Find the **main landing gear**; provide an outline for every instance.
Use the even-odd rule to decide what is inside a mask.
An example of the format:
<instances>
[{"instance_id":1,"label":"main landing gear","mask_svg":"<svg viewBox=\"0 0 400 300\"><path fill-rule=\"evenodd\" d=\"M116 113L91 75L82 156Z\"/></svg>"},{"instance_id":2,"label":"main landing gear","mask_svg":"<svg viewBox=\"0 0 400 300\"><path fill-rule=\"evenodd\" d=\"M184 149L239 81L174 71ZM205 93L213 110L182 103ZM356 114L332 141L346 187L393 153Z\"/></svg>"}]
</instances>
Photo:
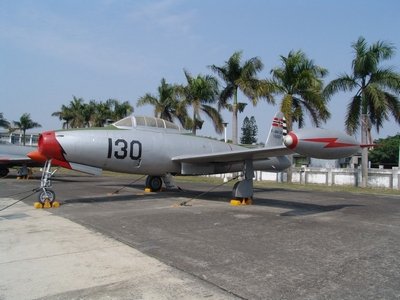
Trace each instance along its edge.
<instances>
[{"instance_id":1,"label":"main landing gear","mask_svg":"<svg viewBox=\"0 0 400 300\"><path fill-rule=\"evenodd\" d=\"M145 191L148 192L157 192L161 190L162 188L162 184L163 184L162 180L160 176L147 176L145 186Z\"/></svg>"},{"instance_id":2,"label":"main landing gear","mask_svg":"<svg viewBox=\"0 0 400 300\"><path fill-rule=\"evenodd\" d=\"M233 188L232 193L231 205L237 206L240 205L251 205L253 197L253 179L254 175L253 162L252 160L245 160L243 170L244 178L236 183ZM173 180L173 176L170 174L166 174L163 176L157 176L149 175L146 179L145 188L145 192L157 192L161 190L163 181L167 189L180 188L176 186Z\"/></svg>"},{"instance_id":3,"label":"main landing gear","mask_svg":"<svg viewBox=\"0 0 400 300\"><path fill-rule=\"evenodd\" d=\"M162 190L162 186L164 182L166 189L170 189L179 188L175 185L173 177L170 173L168 173L162 176L155 176L151 175L147 176L145 186L145 192L157 192Z\"/></svg>"},{"instance_id":4,"label":"main landing gear","mask_svg":"<svg viewBox=\"0 0 400 300\"><path fill-rule=\"evenodd\" d=\"M50 189L52 185L50 180L51 178L57 170L51 171L51 160L47 160L42 170L41 185L39 189L40 190L38 198L38 202L35 202L34 207L37 208L42 208L59 207L60 203L55 200L56 198L55 192L51 189Z\"/></svg>"},{"instance_id":5,"label":"main landing gear","mask_svg":"<svg viewBox=\"0 0 400 300\"><path fill-rule=\"evenodd\" d=\"M244 179L235 183L232 193L233 199L230 201L231 205L237 206L238 205L251 205L253 196L253 179L254 175L253 162L252 160L245 160L244 165L243 174L244 172Z\"/></svg>"}]
</instances>

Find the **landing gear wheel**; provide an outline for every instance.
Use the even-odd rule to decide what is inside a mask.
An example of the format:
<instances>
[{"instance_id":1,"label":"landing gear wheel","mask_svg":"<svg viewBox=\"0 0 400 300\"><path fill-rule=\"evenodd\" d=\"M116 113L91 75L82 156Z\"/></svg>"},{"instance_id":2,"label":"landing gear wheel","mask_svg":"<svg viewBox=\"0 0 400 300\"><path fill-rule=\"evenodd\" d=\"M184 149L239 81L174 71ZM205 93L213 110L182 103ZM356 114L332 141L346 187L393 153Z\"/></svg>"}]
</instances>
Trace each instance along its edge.
<instances>
[{"instance_id":1,"label":"landing gear wheel","mask_svg":"<svg viewBox=\"0 0 400 300\"><path fill-rule=\"evenodd\" d=\"M146 188L150 188L152 190L150 191L156 192L160 191L162 187L162 180L160 176L148 176L146 180Z\"/></svg>"},{"instance_id":2,"label":"landing gear wheel","mask_svg":"<svg viewBox=\"0 0 400 300\"><path fill-rule=\"evenodd\" d=\"M43 204L44 203L47 201L50 203L53 203L55 199L55 195L54 191L50 190L51 189L47 189L40 192L38 198L39 202Z\"/></svg>"},{"instance_id":3,"label":"landing gear wheel","mask_svg":"<svg viewBox=\"0 0 400 300\"><path fill-rule=\"evenodd\" d=\"M7 168L1 168L0 171L0 177L4 177L8 175L9 171L9 169Z\"/></svg>"}]
</instances>

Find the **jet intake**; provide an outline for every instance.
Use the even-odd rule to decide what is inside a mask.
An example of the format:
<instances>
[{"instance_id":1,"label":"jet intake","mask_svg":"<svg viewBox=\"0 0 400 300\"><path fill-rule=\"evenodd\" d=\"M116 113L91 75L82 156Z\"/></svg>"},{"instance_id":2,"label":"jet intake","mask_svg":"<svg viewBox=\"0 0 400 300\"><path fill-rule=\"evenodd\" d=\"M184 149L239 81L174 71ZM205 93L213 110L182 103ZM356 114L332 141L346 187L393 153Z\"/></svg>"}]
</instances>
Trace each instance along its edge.
<instances>
[{"instance_id":1,"label":"jet intake","mask_svg":"<svg viewBox=\"0 0 400 300\"><path fill-rule=\"evenodd\" d=\"M348 157L358 152L360 148L359 143L352 137L340 132L316 128L314 129L310 129L300 130L296 132L291 131L288 135L284 137L284 142L285 146L299 154L310 157L324 159L335 159Z\"/></svg>"},{"instance_id":2,"label":"jet intake","mask_svg":"<svg viewBox=\"0 0 400 300\"><path fill-rule=\"evenodd\" d=\"M38 149L39 153L48 159L56 159L56 160L65 162L66 161L64 157L64 151L59 143L56 138L55 133L54 131L46 131L41 134L39 138L38 145Z\"/></svg>"}]
</instances>

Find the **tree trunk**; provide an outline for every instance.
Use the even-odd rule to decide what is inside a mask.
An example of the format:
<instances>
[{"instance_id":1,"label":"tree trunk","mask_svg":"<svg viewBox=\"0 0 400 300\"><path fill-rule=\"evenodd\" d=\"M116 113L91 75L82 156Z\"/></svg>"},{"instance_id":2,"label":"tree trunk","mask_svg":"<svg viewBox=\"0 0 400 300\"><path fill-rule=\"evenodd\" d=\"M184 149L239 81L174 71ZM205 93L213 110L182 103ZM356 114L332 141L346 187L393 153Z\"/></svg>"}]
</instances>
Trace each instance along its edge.
<instances>
[{"instance_id":1,"label":"tree trunk","mask_svg":"<svg viewBox=\"0 0 400 300\"><path fill-rule=\"evenodd\" d=\"M237 93L237 89L235 89L234 93L233 97L234 96L232 108L232 143L234 144L238 144L238 108Z\"/></svg>"},{"instance_id":2,"label":"tree trunk","mask_svg":"<svg viewBox=\"0 0 400 300\"><path fill-rule=\"evenodd\" d=\"M23 145L24 147L26 143L25 139L26 135L26 131L27 130L23 129L23 136L22 137L23 141Z\"/></svg>"},{"instance_id":3,"label":"tree trunk","mask_svg":"<svg viewBox=\"0 0 400 300\"><path fill-rule=\"evenodd\" d=\"M238 111L237 104L233 104L232 112L233 110L232 119L232 142L233 144L237 144L238 142L238 124L237 126L238 120Z\"/></svg>"},{"instance_id":4,"label":"tree trunk","mask_svg":"<svg viewBox=\"0 0 400 300\"><path fill-rule=\"evenodd\" d=\"M368 123L369 125L368 119L368 115L364 113L363 113L361 117L361 145L365 145L362 149L361 166L362 179L361 186L363 188L367 187L368 181L368 147L364 147L368 142Z\"/></svg>"},{"instance_id":5,"label":"tree trunk","mask_svg":"<svg viewBox=\"0 0 400 300\"><path fill-rule=\"evenodd\" d=\"M292 183L293 181L293 168L294 156L295 155L291 154L287 156L290 162L290 166L289 167L286 171L287 177L287 183ZM292 119L291 115L286 115L285 117L286 121L287 131L288 133L292 131Z\"/></svg>"}]
</instances>

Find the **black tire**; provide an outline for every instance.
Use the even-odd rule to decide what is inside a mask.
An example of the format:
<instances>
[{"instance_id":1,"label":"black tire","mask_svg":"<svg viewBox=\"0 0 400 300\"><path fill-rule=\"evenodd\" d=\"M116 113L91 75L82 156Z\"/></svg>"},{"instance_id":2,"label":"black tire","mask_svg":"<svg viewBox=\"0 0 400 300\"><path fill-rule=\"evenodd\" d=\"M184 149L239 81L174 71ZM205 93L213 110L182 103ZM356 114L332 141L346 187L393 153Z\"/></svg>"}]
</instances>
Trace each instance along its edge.
<instances>
[{"instance_id":1,"label":"black tire","mask_svg":"<svg viewBox=\"0 0 400 300\"><path fill-rule=\"evenodd\" d=\"M47 189L40 192L38 198L39 202L43 204L46 200L46 199L51 203L53 203L55 200L55 192L49 189Z\"/></svg>"},{"instance_id":2,"label":"black tire","mask_svg":"<svg viewBox=\"0 0 400 300\"><path fill-rule=\"evenodd\" d=\"M9 169L7 168L0 168L0 177L4 177L8 175L9 171Z\"/></svg>"},{"instance_id":3,"label":"black tire","mask_svg":"<svg viewBox=\"0 0 400 300\"><path fill-rule=\"evenodd\" d=\"M152 190L150 191L156 192L161 190L163 182L160 176L148 176L146 180L146 188L150 188Z\"/></svg>"},{"instance_id":4,"label":"black tire","mask_svg":"<svg viewBox=\"0 0 400 300\"><path fill-rule=\"evenodd\" d=\"M232 197L235 198L236 198L236 191L239 185L240 181L237 181L234 185L232 191Z\"/></svg>"}]
</instances>

